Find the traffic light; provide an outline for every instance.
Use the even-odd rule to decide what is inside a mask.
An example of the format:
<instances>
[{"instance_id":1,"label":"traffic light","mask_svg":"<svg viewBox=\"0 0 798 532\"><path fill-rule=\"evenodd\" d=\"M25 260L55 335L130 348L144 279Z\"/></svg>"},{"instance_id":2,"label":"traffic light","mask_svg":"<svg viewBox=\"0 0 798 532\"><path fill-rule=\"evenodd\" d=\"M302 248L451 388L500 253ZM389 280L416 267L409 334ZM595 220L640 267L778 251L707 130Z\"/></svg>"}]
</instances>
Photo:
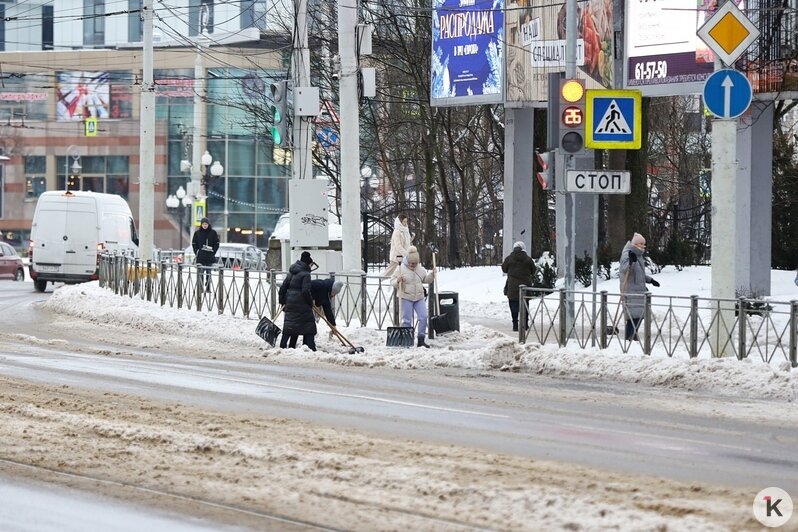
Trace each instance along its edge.
<instances>
[{"instance_id":1,"label":"traffic light","mask_svg":"<svg viewBox=\"0 0 798 532\"><path fill-rule=\"evenodd\" d=\"M553 152L548 151L546 152L536 152L536 161L539 169L536 173L536 177L541 186L545 190L549 189L549 185L552 181L553 171Z\"/></svg>"},{"instance_id":2,"label":"traffic light","mask_svg":"<svg viewBox=\"0 0 798 532\"><path fill-rule=\"evenodd\" d=\"M289 146L288 137L288 81L283 80L271 83L271 88L273 103L273 122L271 128L274 146L278 147Z\"/></svg>"},{"instance_id":3,"label":"traffic light","mask_svg":"<svg viewBox=\"0 0 798 532\"><path fill-rule=\"evenodd\" d=\"M577 79L563 79L560 84L560 147L565 154L575 154L583 151L584 147L585 129L585 88L584 81Z\"/></svg>"}]
</instances>

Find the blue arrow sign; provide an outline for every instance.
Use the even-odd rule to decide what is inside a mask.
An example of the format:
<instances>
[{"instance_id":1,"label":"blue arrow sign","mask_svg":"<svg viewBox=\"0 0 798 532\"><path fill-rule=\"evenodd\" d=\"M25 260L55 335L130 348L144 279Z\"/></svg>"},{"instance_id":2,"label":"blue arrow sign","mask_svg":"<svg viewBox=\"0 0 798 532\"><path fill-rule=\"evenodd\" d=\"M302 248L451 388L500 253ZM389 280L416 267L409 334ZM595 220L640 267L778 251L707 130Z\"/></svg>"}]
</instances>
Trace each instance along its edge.
<instances>
[{"instance_id":1,"label":"blue arrow sign","mask_svg":"<svg viewBox=\"0 0 798 532\"><path fill-rule=\"evenodd\" d=\"M736 118L745 112L751 104L753 94L750 82L742 73L732 69L723 69L715 72L705 81L703 92L704 102L709 111L717 117L727 119Z\"/></svg>"}]
</instances>

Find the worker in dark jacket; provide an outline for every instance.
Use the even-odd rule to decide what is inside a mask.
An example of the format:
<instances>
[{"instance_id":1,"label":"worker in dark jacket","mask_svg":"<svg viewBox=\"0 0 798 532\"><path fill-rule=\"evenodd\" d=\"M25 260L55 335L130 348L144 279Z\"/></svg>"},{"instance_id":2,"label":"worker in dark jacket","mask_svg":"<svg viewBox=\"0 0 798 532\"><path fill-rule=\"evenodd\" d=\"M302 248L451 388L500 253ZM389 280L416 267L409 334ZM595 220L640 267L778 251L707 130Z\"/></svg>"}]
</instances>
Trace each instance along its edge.
<instances>
[{"instance_id":1,"label":"worker in dark jacket","mask_svg":"<svg viewBox=\"0 0 798 532\"><path fill-rule=\"evenodd\" d=\"M210 292L211 282L211 274L210 267L214 265L216 261L216 254L220 245L217 233L211 226L208 218L205 217L201 219L200 227L194 234L192 238L192 246L196 259L196 264L201 271L204 278L206 292Z\"/></svg>"},{"instance_id":2,"label":"worker in dark jacket","mask_svg":"<svg viewBox=\"0 0 798 532\"><path fill-rule=\"evenodd\" d=\"M508 298L513 328L513 331L518 331L518 316L520 308L519 293L519 286L524 285L530 287L534 285L534 279L536 268L534 260L526 253L524 243L520 241L514 243L512 252L504 260L502 266L502 271L507 274L507 280L505 286L505 294ZM525 325L528 329L528 311L527 314L527 320Z\"/></svg>"},{"instance_id":3,"label":"worker in dark jacket","mask_svg":"<svg viewBox=\"0 0 798 532\"><path fill-rule=\"evenodd\" d=\"M279 289L279 303L284 306L284 321L280 348L286 347L295 348L299 334L303 335L303 344L308 346L312 351L316 351L315 336L317 330L312 308L313 302L311 291L311 281L310 272L313 261L309 252L304 251L300 259L289 268L289 274Z\"/></svg>"},{"instance_id":4,"label":"worker in dark jacket","mask_svg":"<svg viewBox=\"0 0 798 532\"><path fill-rule=\"evenodd\" d=\"M332 300L338 292L339 293L343 286L343 282L335 280L331 279L319 279L311 281L311 291L313 299L315 305L322 308L325 318L333 326L337 325L332 307Z\"/></svg>"}]
</instances>

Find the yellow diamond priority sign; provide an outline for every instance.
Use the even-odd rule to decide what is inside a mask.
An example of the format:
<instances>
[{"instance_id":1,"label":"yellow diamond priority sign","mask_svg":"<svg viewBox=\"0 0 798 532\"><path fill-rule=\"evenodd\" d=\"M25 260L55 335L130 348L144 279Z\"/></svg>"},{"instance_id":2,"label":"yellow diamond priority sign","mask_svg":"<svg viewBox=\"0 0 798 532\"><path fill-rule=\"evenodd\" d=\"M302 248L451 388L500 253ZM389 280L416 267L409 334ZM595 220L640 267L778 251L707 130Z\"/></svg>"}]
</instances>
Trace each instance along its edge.
<instances>
[{"instance_id":1,"label":"yellow diamond priority sign","mask_svg":"<svg viewBox=\"0 0 798 532\"><path fill-rule=\"evenodd\" d=\"M738 57L757 39L760 33L754 24L740 10L733 1L729 0L712 15L696 33L725 64L731 66Z\"/></svg>"}]
</instances>

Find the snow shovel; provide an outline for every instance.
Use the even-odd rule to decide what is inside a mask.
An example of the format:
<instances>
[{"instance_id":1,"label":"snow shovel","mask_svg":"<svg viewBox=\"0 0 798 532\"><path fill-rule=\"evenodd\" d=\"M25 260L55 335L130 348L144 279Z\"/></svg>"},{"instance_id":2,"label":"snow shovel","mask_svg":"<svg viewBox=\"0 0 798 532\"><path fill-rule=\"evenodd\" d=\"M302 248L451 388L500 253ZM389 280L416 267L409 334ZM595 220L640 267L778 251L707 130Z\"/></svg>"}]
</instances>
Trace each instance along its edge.
<instances>
[{"instance_id":1,"label":"snow shovel","mask_svg":"<svg viewBox=\"0 0 798 532\"><path fill-rule=\"evenodd\" d=\"M274 348L277 339L282 331L274 322L267 317L263 316L256 327L255 333ZM282 305L274 317L275 320L283 310Z\"/></svg>"},{"instance_id":2,"label":"snow shovel","mask_svg":"<svg viewBox=\"0 0 798 532\"><path fill-rule=\"evenodd\" d=\"M359 346L357 347L342 334L337 328L329 322L324 314L322 309L314 305L313 308L315 314L327 324L333 334L344 346L349 348L349 354L362 353L364 352L364 348Z\"/></svg>"},{"instance_id":3,"label":"snow shovel","mask_svg":"<svg viewBox=\"0 0 798 532\"><path fill-rule=\"evenodd\" d=\"M451 331L450 323L447 315L440 312L440 300L438 296L437 275L434 273L433 282L433 293L435 308L435 315L430 317L430 326L435 332L437 334L443 333ZM436 265L436 254L433 252L433 271L435 271Z\"/></svg>"},{"instance_id":4,"label":"snow shovel","mask_svg":"<svg viewBox=\"0 0 798 532\"><path fill-rule=\"evenodd\" d=\"M387 327L387 333L386 346L391 347L413 347L414 343L414 337L415 329L411 326L406 327L401 326L399 327ZM402 284L399 284L399 299L401 303L403 293ZM401 272L401 263L400 265L400 274Z\"/></svg>"}]
</instances>

